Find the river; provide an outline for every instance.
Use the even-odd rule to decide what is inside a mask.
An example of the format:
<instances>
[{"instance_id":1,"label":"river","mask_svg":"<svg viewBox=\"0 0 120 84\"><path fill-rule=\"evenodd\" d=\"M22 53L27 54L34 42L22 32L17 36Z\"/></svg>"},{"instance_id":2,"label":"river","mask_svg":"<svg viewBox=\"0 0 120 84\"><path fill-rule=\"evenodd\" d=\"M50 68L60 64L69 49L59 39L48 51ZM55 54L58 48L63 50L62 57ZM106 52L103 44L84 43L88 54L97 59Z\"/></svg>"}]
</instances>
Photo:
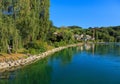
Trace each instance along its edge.
<instances>
[{"instance_id":1,"label":"river","mask_svg":"<svg viewBox=\"0 0 120 84\"><path fill-rule=\"evenodd\" d=\"M120 84L120 44L118 43L108 43L104 44L85 44L84 46L80 46L71 48L65 49L50 56L33 64L32 64L16 70L15 71L0 73L0 84Z\"/></svg>"}]
</instances>

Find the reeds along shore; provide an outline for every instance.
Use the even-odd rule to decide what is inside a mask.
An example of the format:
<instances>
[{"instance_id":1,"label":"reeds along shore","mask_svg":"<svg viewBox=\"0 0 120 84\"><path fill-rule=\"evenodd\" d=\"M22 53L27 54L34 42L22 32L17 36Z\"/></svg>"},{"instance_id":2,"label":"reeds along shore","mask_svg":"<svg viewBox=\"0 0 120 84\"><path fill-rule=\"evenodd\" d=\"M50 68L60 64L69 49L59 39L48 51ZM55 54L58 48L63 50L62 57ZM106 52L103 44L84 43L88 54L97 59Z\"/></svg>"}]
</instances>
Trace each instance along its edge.
<instances>
[{"instance_id":1,"label":"reeds along shore","mask_svg":"<svg viewBox=\"0 0 120 84\"><path fill-rule=\"evenodd\" d=\"M74 44L66 46L55 48L51 50L45 52L41 54L30 56L26 58L17 60L15 61L10 61L6 62L4 61L5 62L0 62L0 72L2 72L16 69L16 68L27 65L39 60L48 56L54 53L59 51L70 47L80 46L83 44L81 43L77 43L79 44Z\"/></svg>"}]
</instances>

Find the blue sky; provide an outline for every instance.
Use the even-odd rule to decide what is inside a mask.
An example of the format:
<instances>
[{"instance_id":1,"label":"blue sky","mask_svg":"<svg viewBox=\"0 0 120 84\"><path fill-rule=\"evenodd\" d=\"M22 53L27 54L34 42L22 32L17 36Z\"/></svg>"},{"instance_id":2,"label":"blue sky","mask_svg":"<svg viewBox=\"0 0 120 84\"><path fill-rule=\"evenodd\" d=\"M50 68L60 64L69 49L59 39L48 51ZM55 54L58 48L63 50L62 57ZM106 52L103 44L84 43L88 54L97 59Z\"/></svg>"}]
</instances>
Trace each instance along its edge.
<instances>
[{"instance_id":1,"label":"blue sky","mask_svg":"<svg viewBox=\"0 0 120 84\"><path fill-rule=\"evenodd\" d=\"M51 0L50 16L50 20L52 20L54 24L54 25L59 26L64 26L77 25L85 28L90 27L95 27L99 26L97 27L106 26L116 26L120 25L120 0Z\"/></svg>"}]
</instances>

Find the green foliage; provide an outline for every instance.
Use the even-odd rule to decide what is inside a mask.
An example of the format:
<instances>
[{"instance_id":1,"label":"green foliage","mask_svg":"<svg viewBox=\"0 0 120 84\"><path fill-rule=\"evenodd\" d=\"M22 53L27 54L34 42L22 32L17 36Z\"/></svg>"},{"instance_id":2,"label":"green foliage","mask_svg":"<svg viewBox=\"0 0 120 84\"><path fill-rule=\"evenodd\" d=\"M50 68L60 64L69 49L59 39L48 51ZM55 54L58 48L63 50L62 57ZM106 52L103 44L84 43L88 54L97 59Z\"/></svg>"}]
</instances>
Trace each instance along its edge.
<instances>
[{"instance_id":1,"label":"green foliage","mask_svg":"<svg viewBox=\"0 0 120 84\"><path fill-rule=\"evenodd\" d=\"M0 1L0 39L0 52L6 52L10 51L13 52L17 52L17 50L23 46L27 45L27 44L32 42L38 40L38 39L47 40L46 36L47 38L50 23L49 18L49 7L50 3L49 0L4 0ZM34 52L34 50L32 48L30 51ZM39 51L45 51L45 49L41 50ZM5 12L7 12L7 13L2 13ZM3 12L2 12L1 10L3 10ZM13 12L11 13L8 12ZM10 10L11 7L11 11ZM10 48L12 49L9 49Z\"/></svg>"},{"instance_id":2,"label":"green foliage","mask_svg":"<svg viewBox=\"0 0 120 84\"><path fill-rule=\"evenodd\" d=\"M13 21L11 17L4 17L4 20L2 17L0 28L0 32L1 30L0 35L1 38L0 43L0 47L1 45L0 51L3 52L7 52L8 51L8 47L9 45L12 46L13 50L14 51L18 51L16 50L20 48L20 44L19 46L20 42L20 38L21 39L19 35L19 31L17 30L15 24L14 26Z\"/></svg>"},{"instance_id":3,"label":"green foliage","mask_svg":"<svg viewBox=\"0 0 120 84\"><path fill-rule=\"evenodd\" d=\"M36 49L32 48L29 48L28 53L33 54L33 55L37 53Z\"/></svg>"},{"instance_id":4,"label":"green foliage","mask_svg":"<svg viewBox=\"0 0 120 84\"><path fill-rule=\"evenodd\" d=\"M28 49L29 53L34 54L38 54L46 51L50 49L52 49L52 47L47 44L47 42L42 41L38 40L40 41L35 41L27 44L25 47Z\"/></svg>"},{"instance_id":5,"label":"green foliage","mask_svg":"<svg viewBox=\"0 0 120 84\"><path fill-rule=\"evenodd\" d=\"M68 44L64 41L60 41L62 42L55 42L54 45L56 47L64 46Z\"/></svg>"},{"instance_id":6,"label":"green foliage","mask_svg":"<svg viewBox=\"0 0 120 84\"><path fill-rule=\"evenodd\" d=\"M22 48L26 48L25 52L34 54L36 53L40 53L53 48L53 47L50 46L60 47L58 46L63 46L69 44L75 43L78 42L74 39L74 35L76 34L80 35L82 34L86 35L87 34L93 37L94 37L96 42L116 42L114 41L120 42L120 26L112 27L100 27L102 28L95 27L97 28L82 29L81 27L77 26L71 26L58 28L53 25L52 21L49 21L49 14L50 0L0 0L0 42L0 52L7 52L11 53L12 52L14 53L18 51ZM13 12L9 14L10 13L2 13L4 12ZM10 7L12 7L10 11ZM49 42L49 46L48 44Z\"/></svg>"},{"instance_id":7,"label":"green foliage","mask_svg":"<svg viewBox=\"0 0 120 84\"><path fill-rule=\"evenodd\" d=\"M120 26L115 26L117 27L105 27L97 28L99 27L95 28L90 28L86 30L86 34L88 34L95 37L95 39L98 43L99 41L102 42L100 41L105 42L119 42L119 38L118 38L120 35Z\"/></svg>"}]
</instances>

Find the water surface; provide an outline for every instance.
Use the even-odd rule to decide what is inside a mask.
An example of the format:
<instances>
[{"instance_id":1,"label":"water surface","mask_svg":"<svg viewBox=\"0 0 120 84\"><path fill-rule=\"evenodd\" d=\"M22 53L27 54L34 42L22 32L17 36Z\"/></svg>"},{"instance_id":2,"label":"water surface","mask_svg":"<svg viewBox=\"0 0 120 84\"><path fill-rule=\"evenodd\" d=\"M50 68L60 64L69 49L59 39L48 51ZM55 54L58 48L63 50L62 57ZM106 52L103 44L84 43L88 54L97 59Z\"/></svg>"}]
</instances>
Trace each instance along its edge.
<instances>
[{"instance_id":1,"label":"water surface","mask_svg":"<svg viewBox=\"0 0 120 84\"><path fill-rule=\"evenodd\" d=\"M81 46L76 47L72 48L69 48L56 53L49 57L39 61L35 63L12 72L10 72L0 73L0 84L120 84L120 45L119 43L115 44L114 43L110 44L96 44L98 45L92 44Z\"/></svg>"}]
</instances>

